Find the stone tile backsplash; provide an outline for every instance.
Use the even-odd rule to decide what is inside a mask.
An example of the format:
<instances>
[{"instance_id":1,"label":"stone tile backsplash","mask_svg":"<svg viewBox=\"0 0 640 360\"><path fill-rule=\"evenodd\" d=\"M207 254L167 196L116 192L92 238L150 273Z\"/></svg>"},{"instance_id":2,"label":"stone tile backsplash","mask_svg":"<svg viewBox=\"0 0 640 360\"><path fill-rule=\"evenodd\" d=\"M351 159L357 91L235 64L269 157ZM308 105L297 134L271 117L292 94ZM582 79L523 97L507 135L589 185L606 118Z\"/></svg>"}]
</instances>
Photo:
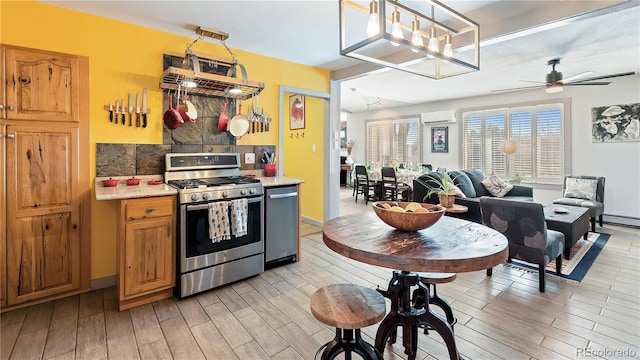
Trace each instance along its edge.
<instances>
[{"instance_id":1,"label":"stone tile backsplash","mask_svg":"<svg viewBox=\"0 0 640 360\"><path fill-rule=\"evenodd\" d=\"M275 152L276 145L232 145L188 144L184 145L178 144L167 145L98 143L96 147L96 177L115 176L154 175L163 175L165 171L165 153L186 153L197 152L220 153L239 153L241 161L241 170L263 170L263 165L260 160L264 151ZM244 164L245 153L255 153L256 164Z\"/></svg>"}]
</instances>

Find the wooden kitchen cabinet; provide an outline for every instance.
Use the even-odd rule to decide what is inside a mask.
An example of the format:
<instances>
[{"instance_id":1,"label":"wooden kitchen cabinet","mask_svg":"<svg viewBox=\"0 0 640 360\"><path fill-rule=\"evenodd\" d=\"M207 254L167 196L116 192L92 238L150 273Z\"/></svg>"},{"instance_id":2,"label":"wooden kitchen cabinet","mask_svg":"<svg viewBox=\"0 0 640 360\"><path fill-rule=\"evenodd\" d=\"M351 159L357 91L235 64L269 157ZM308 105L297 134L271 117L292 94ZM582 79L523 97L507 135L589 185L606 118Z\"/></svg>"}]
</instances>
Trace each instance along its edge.
<instances>
[{"instance_id":1,"label":"wooden kitchen cabinet","mask_svg":"<svg viewBox=\"0 0 640 360\"><path fill-rule=\"evenodd\" d=\"M175 283L176 242L175 238L176 226L176 196L171 196L129 199L120 201L118 256L118 280L119 310L123 310L161 299L171 297Z\"/></svg>"},{"instance_id":2,"label":"wooden kitchen cabinet","mask_svg":"<svg viewBox=\"0 0 640 360\"><path fill-rule=\"evenodd\" d=\"M52 65L50 80L40 81L43 70L25 70L30 66L47 62L44 51L0 45L5 67L1 72L6 76L0 84L0 99L2 104L19 102L14 111L0 111L1 146L0 159L0 185L2 192L0 203L0 304L2 312L90 290L90 193L88 168L89 164L88 58L66 55L65 59L75 63L74 70L64 76L75 81L62 82L61 88L52 87L51 80L60 83L60 76ZM73 110L65 111L66 107L47 106L40 98L45 94L56 101L75 97ZM22 74L31 74L28 82L23 75L23 84L14 84L16 64L25 62L33 65L19 66ZM84 121L70 121L69 112L76 118Z\"/></svg>"},{"instance_id":3,"label":"wooden kitchen cabinet","mask_svg":"<svg viewBox=\"0 0 640 360\"><path fill-rule=\"evenodd\" d=\"M76 122L80 121L79 91L80 87L81 57L40 50L3 46L2 49L5 67L4 72L5 79L1 99L2 110L0 114L2 118L21 120L67 121Z\"/></svg>"}]
</instances>

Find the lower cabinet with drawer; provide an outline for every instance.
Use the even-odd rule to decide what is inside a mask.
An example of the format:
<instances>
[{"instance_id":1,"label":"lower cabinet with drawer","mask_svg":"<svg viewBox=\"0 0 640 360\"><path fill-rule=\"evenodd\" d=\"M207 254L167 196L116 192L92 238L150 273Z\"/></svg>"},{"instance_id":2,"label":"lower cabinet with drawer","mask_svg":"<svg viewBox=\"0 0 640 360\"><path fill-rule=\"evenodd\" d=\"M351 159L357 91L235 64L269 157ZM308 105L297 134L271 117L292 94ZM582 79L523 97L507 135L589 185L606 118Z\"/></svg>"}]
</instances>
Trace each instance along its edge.
<instances>
[{"instance_id":1,"label":"lower cabinet with drawer","mask_svg":"<svg viewBox=\"0 0 640 360\"><path fill-rule=\"evenodd\" d=\"M175 285L176 221L176 200L175 196L140 198L121 200L118 219L119 237L117 244L117 281L120 311L158 300L171 297Z\"/></svg>"}]
</instances>

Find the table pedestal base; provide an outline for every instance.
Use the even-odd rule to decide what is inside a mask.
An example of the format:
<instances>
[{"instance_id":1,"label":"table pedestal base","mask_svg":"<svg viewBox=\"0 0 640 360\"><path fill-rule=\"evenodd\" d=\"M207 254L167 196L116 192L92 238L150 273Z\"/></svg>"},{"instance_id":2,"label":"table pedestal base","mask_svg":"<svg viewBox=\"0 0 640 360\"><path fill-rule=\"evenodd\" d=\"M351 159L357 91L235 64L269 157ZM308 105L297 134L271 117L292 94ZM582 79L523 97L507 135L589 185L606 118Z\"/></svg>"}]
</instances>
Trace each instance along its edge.
<instances>
[{"instance_id":1,"label":"table pedestal base","mask_svg":"<svg viewBox=\"0 0 640 360\"><path fill-rule=\"evenodd\" d=\"M391 300L391 308L389 313L382 321L376 334L375 348L383 355L386 342L395 343L398 326L403 327L403 343L408 360L415 360L417 351L418 335L418 329L420 325L425 326L438 332L447 346L450 360L457 360L461 359L458 353L452 328L448 321L442 318L439 314L432 312L429 308L429 302L423 299L430 299L428 286L421 282L419 274L414 272L401 271L395 270L386 291L378 289L381 294ZM411 297L411 289L414 285L418 287L417 291L422 294L422 300L416 299L414 307ZM448 319L450 314L445 311Z\"/></svg>"}]
</instances>

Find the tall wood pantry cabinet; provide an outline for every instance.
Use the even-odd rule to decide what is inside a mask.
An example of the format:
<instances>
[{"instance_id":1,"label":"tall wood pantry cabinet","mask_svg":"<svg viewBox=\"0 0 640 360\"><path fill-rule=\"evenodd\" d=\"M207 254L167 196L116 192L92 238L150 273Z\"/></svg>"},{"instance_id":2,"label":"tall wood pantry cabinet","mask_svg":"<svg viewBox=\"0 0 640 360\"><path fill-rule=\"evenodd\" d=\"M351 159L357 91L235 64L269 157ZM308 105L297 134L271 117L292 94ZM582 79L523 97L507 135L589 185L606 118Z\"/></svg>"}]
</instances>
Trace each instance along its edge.
<instances>
[{"instance_id":1,"label":"tall wood pantry cabinet","mask_svg":"<svg viewBox=\"0 0 640 360\"><path fill-rule=\"evenodd\" d=\"M2 192L0 204L0 307L4 311L90 290L90 225L89 146L89 79L88 58L84 57L0 44L2 67L0 74L0 185Z\"/></svg>"}]
</instances>

